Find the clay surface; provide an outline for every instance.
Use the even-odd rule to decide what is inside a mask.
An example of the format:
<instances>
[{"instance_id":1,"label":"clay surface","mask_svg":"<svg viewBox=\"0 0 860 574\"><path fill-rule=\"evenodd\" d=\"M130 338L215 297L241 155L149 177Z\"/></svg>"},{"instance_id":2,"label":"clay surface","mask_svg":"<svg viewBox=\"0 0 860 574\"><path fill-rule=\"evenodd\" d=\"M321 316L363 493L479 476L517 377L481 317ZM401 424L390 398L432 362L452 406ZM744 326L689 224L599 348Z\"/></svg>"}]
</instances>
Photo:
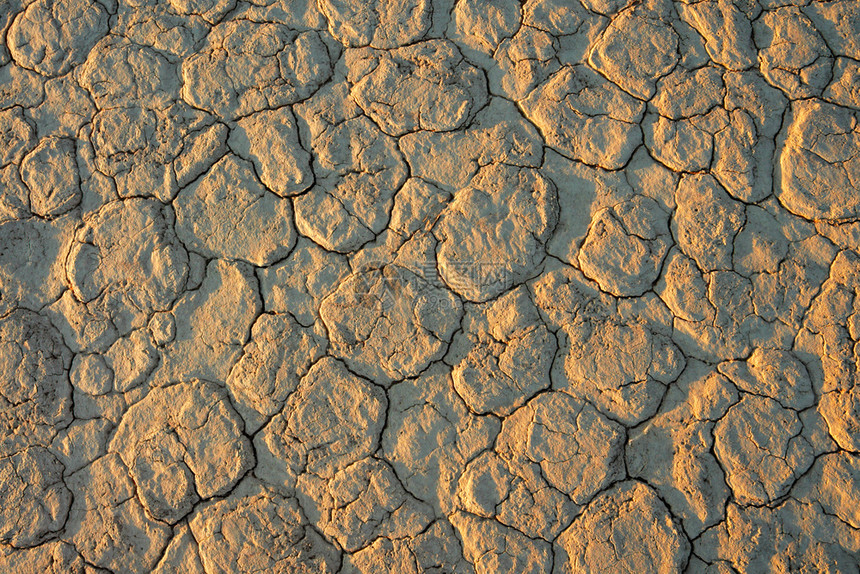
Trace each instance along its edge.
<instances>
[{"instance_id":1,"label":"clay surface","mask_svg":"<svg viewBox=\"0 0 860 574\"><path fill-rule=\"evenodd\" d=\"M0 0L0 573L43 574L553 574L613 573L768 574L860 571L860 0Z\"/></svg>"}]
</instances>

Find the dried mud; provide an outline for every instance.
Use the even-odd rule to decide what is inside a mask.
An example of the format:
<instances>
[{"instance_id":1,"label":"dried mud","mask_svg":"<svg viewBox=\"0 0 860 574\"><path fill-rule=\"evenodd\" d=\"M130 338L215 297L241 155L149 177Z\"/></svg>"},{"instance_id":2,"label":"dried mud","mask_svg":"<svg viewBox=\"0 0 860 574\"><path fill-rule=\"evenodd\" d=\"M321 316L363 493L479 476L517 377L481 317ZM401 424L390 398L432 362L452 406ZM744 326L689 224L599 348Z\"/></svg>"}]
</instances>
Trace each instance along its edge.
<instances>
[{"instance_id":1,"label":"dried mud","mask_svg":"<svg viewBox=\"0 0 860 574\"><path fill-rule=\"evenodd\" d=\"M482 573L860 573L860 1L843 0L0 0L0 573Z\"/></svg>"}]
</instances>

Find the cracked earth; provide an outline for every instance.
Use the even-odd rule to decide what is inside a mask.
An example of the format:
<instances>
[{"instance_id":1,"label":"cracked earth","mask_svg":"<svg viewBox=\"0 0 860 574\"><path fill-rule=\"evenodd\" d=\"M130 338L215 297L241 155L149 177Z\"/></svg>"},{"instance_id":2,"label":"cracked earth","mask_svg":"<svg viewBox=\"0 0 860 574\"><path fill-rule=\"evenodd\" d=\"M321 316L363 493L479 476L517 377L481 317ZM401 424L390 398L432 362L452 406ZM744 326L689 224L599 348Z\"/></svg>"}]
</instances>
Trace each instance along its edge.
<instances>
[{"instance_id":1,"label":"cracked earth","mask_svg":"<svg viewBox=\"0 0 860 574\"><path fill-rule=\"evenodd\" d=\"M597 573L858 573L860 564L860 1L842 0L0 0L0 573L111 573L551 574Z\"/></svg>"}]
</instances>

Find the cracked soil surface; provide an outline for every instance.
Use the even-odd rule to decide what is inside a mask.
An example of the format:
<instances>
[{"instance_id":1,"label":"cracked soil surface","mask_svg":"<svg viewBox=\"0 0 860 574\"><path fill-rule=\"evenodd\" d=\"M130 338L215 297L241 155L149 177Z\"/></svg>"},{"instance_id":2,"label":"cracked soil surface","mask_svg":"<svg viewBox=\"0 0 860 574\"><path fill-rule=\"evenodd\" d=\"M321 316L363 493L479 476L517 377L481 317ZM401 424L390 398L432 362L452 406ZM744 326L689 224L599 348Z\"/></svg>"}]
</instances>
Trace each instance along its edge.
<instances>
[{"instance_id":1,"label":"cracked soil surface","mask_svg":"<svg viewBox=\"0 0 860 574\"><path fill-rule=\"evenodd\" d=\"M266 573L299 574L860 573L860 0L0 0L0 572L13 574Z\"/></svg>"}]
</instances>

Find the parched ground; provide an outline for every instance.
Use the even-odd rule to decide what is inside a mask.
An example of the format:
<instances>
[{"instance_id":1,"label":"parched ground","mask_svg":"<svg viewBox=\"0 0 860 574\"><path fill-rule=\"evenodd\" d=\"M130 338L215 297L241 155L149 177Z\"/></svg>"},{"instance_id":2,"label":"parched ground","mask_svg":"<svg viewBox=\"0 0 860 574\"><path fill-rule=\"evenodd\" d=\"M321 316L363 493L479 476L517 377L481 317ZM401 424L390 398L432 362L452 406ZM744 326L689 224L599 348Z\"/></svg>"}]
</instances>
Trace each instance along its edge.
<instances>
[{"instance_id":1,"label":"parched ground","mask_svg":"<svg viewBox=\"0 0 860 574\"><path fill-rule=\"evenodd\" d=\"M860 0L0 0L0 572L14 574L133 573L552 574L597 573L860 573Z\"/></svg>"}]
</instances>

